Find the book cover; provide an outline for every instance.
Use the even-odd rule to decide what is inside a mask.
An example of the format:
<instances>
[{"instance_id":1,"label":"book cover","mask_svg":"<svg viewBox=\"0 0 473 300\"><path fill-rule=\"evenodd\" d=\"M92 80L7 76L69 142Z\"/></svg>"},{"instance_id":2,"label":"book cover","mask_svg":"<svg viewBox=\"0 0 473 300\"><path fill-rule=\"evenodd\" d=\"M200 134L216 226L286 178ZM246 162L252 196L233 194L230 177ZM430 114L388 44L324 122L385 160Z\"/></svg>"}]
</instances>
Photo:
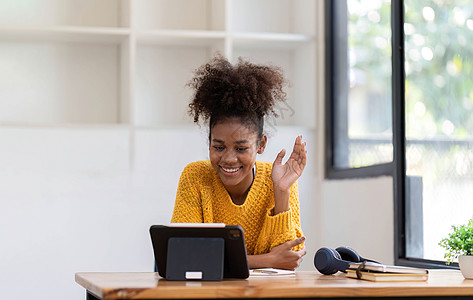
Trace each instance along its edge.
<instances>
[{"instance_id":1,"label":"book cover","mask_svg":"<svg viewBox=\"0 0 473 300\"><path fill-rule=\"evenodd\" d=\"M352 278L372 281L377 282L402 281L424 281L428 280L428 273L415 274L411 273L401 273L373 272L367 271L347 270L346 277Z\"/></svg>"},{"instance_id":2,"label":"book cover","mask_svg":"<svg viewBox=\"0 0 473 300\"><path fill-rule=\"evenodd\" d=\"M355 270L359 269L363 271L372 271L384 273L391 273L412 274L428 274L428 270L419 268L407 267L402 266L386 265L378 263L366 262L361 263L354 263L350 264L350 269Z\"/></svg>"}]
</instances>

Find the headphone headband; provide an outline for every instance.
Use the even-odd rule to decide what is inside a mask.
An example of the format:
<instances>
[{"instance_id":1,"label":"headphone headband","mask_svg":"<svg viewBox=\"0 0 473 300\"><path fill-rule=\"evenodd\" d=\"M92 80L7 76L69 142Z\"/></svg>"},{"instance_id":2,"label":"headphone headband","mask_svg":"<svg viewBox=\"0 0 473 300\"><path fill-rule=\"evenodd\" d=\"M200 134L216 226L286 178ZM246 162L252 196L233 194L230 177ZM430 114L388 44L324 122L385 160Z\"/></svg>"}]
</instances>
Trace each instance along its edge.
<instances>
[{"instance_id":1,"label":"headphone headband","mask_svg":"<svg viewBox=\"0 0 473 300\"><path fill-rule=\"evenodd\" d=\"M351 264L356 263L360 263L366 261L377 262L372 260L366 259L362 257L353 249L349 247L339 247L335 249L324 247L319 249L316 253L314 257L314 265L319 272L325 275L329 275L334 274L339 271L345 272L345 270L349 268Z\"/></svg>"}]
</instances>

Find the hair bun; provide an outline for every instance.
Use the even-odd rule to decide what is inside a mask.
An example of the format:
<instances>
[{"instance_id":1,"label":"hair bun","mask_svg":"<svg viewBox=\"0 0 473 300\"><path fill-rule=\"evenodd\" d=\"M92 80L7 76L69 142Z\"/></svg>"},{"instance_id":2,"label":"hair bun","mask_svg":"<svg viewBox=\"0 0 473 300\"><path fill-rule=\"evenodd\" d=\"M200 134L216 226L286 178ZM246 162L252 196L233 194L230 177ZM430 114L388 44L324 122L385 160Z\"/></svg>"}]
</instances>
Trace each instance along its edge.
<instances>
[{"instance_id":1,"label":"hair bun","mask_svg":"<svg viewBox=\"0 0 473 300\"><path fill-rule=\"evenodd\" d=\"M218 54L207 63L196 70L194 78L187 85L194 89L193 99L189 105L189 112L192 117L197 124L200 118L207 122L211 118L239 117L244 119L251 117L263 118L265 115L270 114L277 116L273 108L275 105L276 101L285 101L286 95L283 89L287 83L280 68L275 66L254 64L244 60L240 57L237 64L233 65L225 58Z\"/></svg>"}]
</instances>

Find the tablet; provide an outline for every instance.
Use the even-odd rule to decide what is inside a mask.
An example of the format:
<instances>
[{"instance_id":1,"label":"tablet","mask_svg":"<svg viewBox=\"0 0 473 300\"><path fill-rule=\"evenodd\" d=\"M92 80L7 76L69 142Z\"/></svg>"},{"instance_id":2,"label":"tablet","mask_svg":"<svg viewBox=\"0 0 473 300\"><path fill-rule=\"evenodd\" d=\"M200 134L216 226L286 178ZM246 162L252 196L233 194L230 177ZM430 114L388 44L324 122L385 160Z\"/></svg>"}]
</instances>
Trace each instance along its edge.
<instances>
[{"instance_id":1,"label":"tablet","mask_svg":"<svg viewBox=\"0 0 473 300\"><path fill-rule=\"evenodd\" d=\"M245 241L242 227L238 225L228 225L217 223L173 223L166 225L151 225L150 232L158 272L161 277L166 278L166 269L169 239L185 237L188 238L222 238L224 242L223 267L223 278L240 278L244 279L249 277L249 271Z\"/></svg>"}]
</instances>

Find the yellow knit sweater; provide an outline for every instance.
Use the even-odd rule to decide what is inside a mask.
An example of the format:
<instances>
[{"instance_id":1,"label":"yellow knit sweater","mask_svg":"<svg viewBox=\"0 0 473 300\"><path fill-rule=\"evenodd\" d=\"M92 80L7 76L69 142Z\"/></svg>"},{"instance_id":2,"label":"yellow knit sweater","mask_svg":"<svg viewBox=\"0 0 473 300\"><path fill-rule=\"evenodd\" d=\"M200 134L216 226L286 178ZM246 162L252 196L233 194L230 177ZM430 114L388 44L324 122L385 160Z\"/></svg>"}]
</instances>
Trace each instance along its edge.
<instances>
[{"instance_id":1,"label":"yellow knit sweater","mask_svg":"<svg viewBox=\"0 0 473 300\"><path fill-rule=\"evenodd\" d=\"M171 221L175 223L224 223L228 225L239 225L243 228L248 255L268 253L274 246L303 236L300 224L300 218L297 181L291 188L290 199L290 210L273 216L271 212L274 207L274 201L273 184L271 178L272 163L261 162L257 161L254 181L243 205L234 204L217 174L211 165L210 161L199 161L187 165L181 175L177 192L173 215ZM302 245L293 248L293 250L300 250Z\"/></svg>"}]
</instances>

